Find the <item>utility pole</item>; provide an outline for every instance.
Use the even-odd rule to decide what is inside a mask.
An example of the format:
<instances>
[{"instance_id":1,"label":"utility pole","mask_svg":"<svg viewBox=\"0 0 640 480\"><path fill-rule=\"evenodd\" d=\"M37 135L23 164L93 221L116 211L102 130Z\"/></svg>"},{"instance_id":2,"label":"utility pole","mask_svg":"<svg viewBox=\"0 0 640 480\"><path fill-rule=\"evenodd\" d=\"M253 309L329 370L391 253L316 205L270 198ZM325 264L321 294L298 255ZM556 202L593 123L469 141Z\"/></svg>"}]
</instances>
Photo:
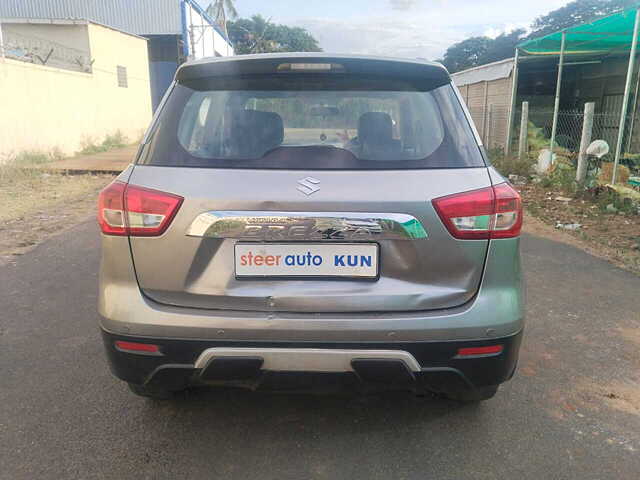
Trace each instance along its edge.
<instances>
[{"instance_id":1,"label":"utility pole","mask_svg":"<svg viewBox=\"0 0 640 480\"><path fill-rule=\"evenodd\" d=\"M560 101L563 68L566 38L566 32L563 30L561 38L561 45L558 68L557 81L556 87L553 120L550 144L551 160L553 159L553 150L556 136Z\"/></svg>"},{"instance_id":2,"label":"utility pole","mask_svg":"<svg viewBox=\"0 0 640 480\"><path fill-rule=\"evenodd\" d=\"M639 31L640 21L640 7L636 11L634 28L633 32L633 36L629 58L628 68L626 80L622 107L617 141L614 162L612 178L612 184L615 185L617 177L617 169L622 151L622 146L626 121L631 85L635 63L635 59L637 48L637 39Z\"/></svg>"},{"instance_id":3,"label":"utility pole","mask_svg":"<svg viewBox=\"0 0 640 480\"><path fill-rule=\"evenodd\" d=\"M513 126L515 111L518 82L518 69L519 51L516 47L514 57L514 66L512 72L512 85L510 107L507 122L507 131L505 147L504 151L506 156L509 156L511 144L511 137Z\"/></svg>"},{"instance_id":4,"label":"utility pole","mask_svg":"<svg viewBox=\"0 0 640 480\"><path fill-rule=\"evenodd\" d=\"M582 187L586 178L588 161L586 152L588 147L591 142L595 103L587 102L584 107L584 114L582 131L576 176L576 182Z\"/></svg>"},{"instance_id":5,"label":"utility pole","mask_svg":"<svg viewBox=\"0 0 640 480\"><path fill-rule=\"evenodd\" d=\"M519 141L518 156L519 160L520 159L527 155L528 119L529 103L525 101L526 102L522 102L522 110Z\"/></svg>"}]
</instances>

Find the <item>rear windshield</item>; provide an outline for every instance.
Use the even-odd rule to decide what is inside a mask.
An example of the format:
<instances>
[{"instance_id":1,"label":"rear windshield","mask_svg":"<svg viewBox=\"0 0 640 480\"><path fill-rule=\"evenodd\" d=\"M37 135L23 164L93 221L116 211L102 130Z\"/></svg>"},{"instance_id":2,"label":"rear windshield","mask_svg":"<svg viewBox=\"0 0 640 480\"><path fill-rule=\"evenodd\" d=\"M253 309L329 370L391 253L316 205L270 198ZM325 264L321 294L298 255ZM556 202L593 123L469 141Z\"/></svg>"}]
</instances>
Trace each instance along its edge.
<instances>
[{"instance_id":1,"label":"rear windshield","mask_svg":"<svg viewBox=\"0 0 640 480\"><path fill-rule=\"evenodd\" d=\"M343 169L455 168L484 166L483 158L458 100L450 83L430 88L400 81L365 78L307 77L279 79L271 77L217 78L186 82L175 86L150 137L150 143L139 163L163 166L234 168Z\"/></svg>"}]
</instances>

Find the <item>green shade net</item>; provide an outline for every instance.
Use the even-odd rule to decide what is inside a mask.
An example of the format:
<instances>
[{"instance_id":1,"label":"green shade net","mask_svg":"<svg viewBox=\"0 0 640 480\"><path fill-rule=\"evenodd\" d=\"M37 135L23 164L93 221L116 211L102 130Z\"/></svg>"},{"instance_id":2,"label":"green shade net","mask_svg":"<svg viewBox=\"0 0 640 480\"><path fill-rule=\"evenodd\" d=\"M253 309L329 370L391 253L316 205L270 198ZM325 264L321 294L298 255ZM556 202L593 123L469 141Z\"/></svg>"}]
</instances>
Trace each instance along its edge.
<instances>
[{"instance_id":1,"label":"green shade net","mask_svg":"<svg viewBox=\"0 0 640 480\"><path fill-rule=\"evenodd\" d=\"M635 7L591 22L565 29L566 34L565 45L565 54L575 54L579 55L608 53L614 51L624 52L630 50L633 34L636 12ZM538 38L529 40L519 44L518 48L525 53L531 55L559 55L561 47L562 32L560 31Z\"/></svg>"}]
</instances>

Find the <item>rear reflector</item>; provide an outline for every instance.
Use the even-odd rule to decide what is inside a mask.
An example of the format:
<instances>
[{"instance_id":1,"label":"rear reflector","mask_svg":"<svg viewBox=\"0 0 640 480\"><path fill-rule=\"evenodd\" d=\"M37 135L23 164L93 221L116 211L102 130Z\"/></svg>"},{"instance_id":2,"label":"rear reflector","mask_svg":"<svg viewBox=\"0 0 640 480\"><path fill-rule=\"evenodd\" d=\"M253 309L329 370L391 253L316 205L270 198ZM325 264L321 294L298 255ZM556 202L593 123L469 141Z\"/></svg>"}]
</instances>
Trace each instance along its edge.
<instances>
[{"instance_id":1,"label":"rear reflector","mask_svg":"<svg viewBox=\"0 0 640 480\"><path fill-rule=\"evenodd\" d=\"M109 235L154 236L158 236L164 233L182 204L183 198L172 194L115 181L109 185L100 193L98 203L98 221L103 233Z\"/></svg>"},{"instance_id":2,"label":"rear reflector","mask_svg":"<svg viewBox=\"0 0 640 480\"><path fill-rule=\"evenodd\" d=\"M115 344L116 348L123 351L139 352L150 353L159 353L159 345L140 343L134 342L120 341L116 341Z\"/></svg>"},{"instance_id":3,"label":"rear reflector","mask_svg":"<svg viewBox=\"0 0 640 480\"><path fill-rule=\"evenodd\" d=\"M477 347L459 348L457 355L459 357L473 356L482 355L496 354L501 353L503 349L503 345L494 345L490 346Z\"/></svg>"},{"instance_id":4,"label":"rear reflector","mask_svg":"<svg viewBox=\"0 0 640 480\"><path fill-rule=\"evenodd\" d=\"M466 239L512 238L519 235L522 227L522 206L520 196L509 184L505 183L495 186L447 196L432 200L435 209L447 229L455 238Z\"/></svg>"}]
</instances>

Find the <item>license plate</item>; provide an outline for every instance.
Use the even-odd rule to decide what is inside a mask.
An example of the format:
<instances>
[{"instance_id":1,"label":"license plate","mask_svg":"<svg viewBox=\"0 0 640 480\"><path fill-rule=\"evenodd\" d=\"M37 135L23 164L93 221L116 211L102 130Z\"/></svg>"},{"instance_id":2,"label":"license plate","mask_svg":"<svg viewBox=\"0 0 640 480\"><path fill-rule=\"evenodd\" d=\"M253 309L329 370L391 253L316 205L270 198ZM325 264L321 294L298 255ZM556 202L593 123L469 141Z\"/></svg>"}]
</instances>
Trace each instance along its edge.
<instances>
[{"instance_id":1,"label":"license plate","mask_svg":"<svg viewBox=\"0 0 640 480\"><path fill-rule=\"evenodd\" d=\"M333 277L376 278L378 274L378 244L342 244L338 243L324 244L277 244L237 243L235 247L235 271L237 277Z\"/></svg>"}]
</instances>

